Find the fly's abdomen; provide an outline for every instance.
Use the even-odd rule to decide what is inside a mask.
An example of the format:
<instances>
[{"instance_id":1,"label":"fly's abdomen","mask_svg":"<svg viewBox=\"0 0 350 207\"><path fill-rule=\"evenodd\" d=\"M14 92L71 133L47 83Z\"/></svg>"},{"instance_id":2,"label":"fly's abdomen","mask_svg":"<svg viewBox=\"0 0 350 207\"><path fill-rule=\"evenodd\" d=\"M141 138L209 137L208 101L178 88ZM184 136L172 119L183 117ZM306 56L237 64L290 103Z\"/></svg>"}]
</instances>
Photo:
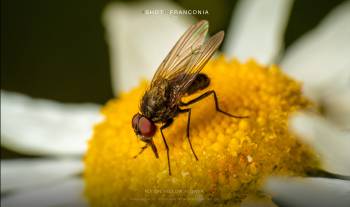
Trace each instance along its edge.
<instances>
[{"instance_id":1,"label":"fly's abdomen","mask_svg":"<svg viewBox=\"0 0 350 207\"><path fill-rule=\"evenodd\" d=\"M202 90L209 86L210 82L210 80L208 76L202 73L199 73L196 77L194 81L191 84L186 91L187 95L190 95L200 90Z\"/></svg>"}]
</instances>

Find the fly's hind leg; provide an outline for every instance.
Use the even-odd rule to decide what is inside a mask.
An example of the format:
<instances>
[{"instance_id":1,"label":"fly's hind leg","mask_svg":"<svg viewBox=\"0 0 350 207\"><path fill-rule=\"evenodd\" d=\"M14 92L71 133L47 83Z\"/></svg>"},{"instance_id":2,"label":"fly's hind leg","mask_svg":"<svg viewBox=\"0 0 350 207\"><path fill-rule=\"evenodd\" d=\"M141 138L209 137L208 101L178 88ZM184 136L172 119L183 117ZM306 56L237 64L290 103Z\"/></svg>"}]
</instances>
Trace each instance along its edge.
<instances>
[{"instance_id":1,"label":"fly's hind leg","mask_svg":"<svg viewBox=\"0 0 350 207\"><path fill-rule=\"evenodd\" d=\"M208 91L196 98L186 103L182 102L181 101L180 106L188 106L197 102L213 94L215 103L216 111L217 111L231 117L236 118L247 118L250 116L243 116L233 115L220 109L218 102L218 99L215 91L213 90L209 90L211 91Z\"/></svg>"},{"instance_id":2,"label":"fly's hind leg","mask_svg":"<svg viewBox=\"0 0 350 207\"><path fill-rule=\"evenodd\" d=\"M198 161L198 158L192 146L190 138L190 122L191 112L191 108L187 108L189 109L180 109L180 111L178 112L183 113L188 113L187 129L186 133L189 144L192 152L196 160Z\"/></svg>"}]
</instances>

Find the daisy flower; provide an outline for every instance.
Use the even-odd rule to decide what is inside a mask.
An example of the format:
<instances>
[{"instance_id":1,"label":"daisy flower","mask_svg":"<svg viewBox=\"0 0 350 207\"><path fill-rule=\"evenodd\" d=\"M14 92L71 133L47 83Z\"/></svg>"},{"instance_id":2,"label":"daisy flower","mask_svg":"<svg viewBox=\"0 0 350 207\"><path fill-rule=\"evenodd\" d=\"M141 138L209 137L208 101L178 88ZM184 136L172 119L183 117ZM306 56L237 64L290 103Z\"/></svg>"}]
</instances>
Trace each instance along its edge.
<instances>
[{"instance_id":1,"label":"daisy flower","mask_svg":"<svg viewBox=\"0 0 350 207\"><path fill-rule=\"evenodd\" d=\"M350 22L350 2L336 8L319 26L282 53L283 34L293 1L265 1L251 0L239 2L224 44L224 57L219 57L209 63L204 70L212 80L212 87L219 90L220 101L225 109L239 113L251 113L253 118L246 120L232 120L221 116L211 109L212 101L208 100L196 105L191 128L193 144L201 158L197 163L191 156L187 143L183 141L185 117L179 117L166 133L171 137L176 136L171 142L171 158L174 164L174 174L171 178L167 175L164 149L160 149L162 157L157 161L148 150L134 161L129 158L138 151L141 144L135 138L130 125L131 115L137 111L138 101L147 84L145 81L139 84L140 77L150 79L161 60L176 40L194 20L186 16L179 17L146 15L141 12L146 9L180 9L170 3L114 4L108 6L104 14L112 63L112 75L116 93L121 94L118 99L110 101L102 110L104 116L102 122L96 105L66 105L46 100L35 100L26 96L2 91L2 145L22 153L51 156L50 159L20 160L2 161L2 192L6 197L0 203L5 206L78 206L87 205L83 198L83 188L90 206L110 206L123 202L144 205L156 197L174 195L187 203L196 205L207 202L248 205L275 205L267 195L271 195L274 203L291 206L329 205L344 206L349 203L350 182L338 179L294 177L273 177L264 184L265 177L272 175L304 176L309 167L319 166L319 159L325 170L337 174L350 175L348 162L350 142L349 133L349 77L348 46L349 28L345 26ZM79 174L84 170L80 160L86 149L86 141L91 135L91 125L97 122L85 156L84 187ZM319 113L308 112L292 116L288 124L288 119L294 111L307 110L321 108ZM304 81L302 85L284 74L283 70L296 80ZM169 196L160 202L169 203ZM299 143L298 138L308 144ZM162 144L155 139L158 147ZM270 63L279 63L280 67Z\"/></svg>"}]
</instances>

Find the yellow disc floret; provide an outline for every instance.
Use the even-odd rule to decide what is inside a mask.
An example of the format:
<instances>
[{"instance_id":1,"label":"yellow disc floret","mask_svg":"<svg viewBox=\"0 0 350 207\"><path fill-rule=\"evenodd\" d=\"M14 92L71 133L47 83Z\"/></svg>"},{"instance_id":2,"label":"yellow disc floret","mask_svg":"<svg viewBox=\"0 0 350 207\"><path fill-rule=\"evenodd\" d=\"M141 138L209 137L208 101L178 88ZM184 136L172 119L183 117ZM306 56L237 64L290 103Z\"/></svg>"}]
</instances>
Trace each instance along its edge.
<instances>
[{"instance_id":1,"label":"yellow disc floret","mask_svg":"<svg viewBox=\"0 0 350 207\"><path fill-rule=\"evenodd\" d=\"M85 170L84 175L86 186L85 193L92 206L163 206L214 205L237 204L249 194L259 194L259 188L266 177L272 175L304 175L306 170L317 165L317 161L307 147L298 142L295 136L288 131L288 116L297 110L310 107L309 101L302 95L300 84L283 74L277 66L264 67L252 61L242 64L235 60L228 61L221 57L208 63L203 70L211 80L210 86L206 89L183 99L183 101L191 100L207 90L216 90L221 109L235 115L244 116L248 114L249 118L239 119L226 116L216 111L213 97L209 97L191 106L192 110L190 132L193 147L200 161L195 160L186 137L187 115L182 113L176 117L173 124L164 131L170 150L170 159L172 170L172 176L168 176L168 169L166 151L159 130L153 139L158 149L160 158L156 159L151 149L147 149L135 159L133 158L145 144L138 140L131 126L131 120L134 114L138 112L139 102L147 86L147 81L142 82L138 87L127 93L123 94L117 99L112 100L102 109L105 119L95 127L93 136L89 143L89 147L85 159Z\"/></svg>"}]
</instances>

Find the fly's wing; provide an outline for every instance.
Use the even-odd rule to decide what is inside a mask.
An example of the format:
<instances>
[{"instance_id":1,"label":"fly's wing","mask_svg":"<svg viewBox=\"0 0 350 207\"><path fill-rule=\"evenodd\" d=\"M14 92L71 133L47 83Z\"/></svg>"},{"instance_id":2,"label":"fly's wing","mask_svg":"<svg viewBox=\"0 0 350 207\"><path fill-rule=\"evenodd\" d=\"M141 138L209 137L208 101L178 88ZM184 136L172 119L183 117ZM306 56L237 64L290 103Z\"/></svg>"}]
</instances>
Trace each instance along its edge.
<instances>
[{"instance_id":1,"label":"fly's wing","mask_svg":"<svg viewBox=\"0 0 350 207\"><path fill-rule=\"evenodd\" d=\"M165 79L170 80L178 74L183 73L186 69L193 55L194 54L199 51L200 48L204 41L206 35L208 31L208 21L202 20L195 24L190 27L181 37L166 57L158 68L153 78L151 83L151 87L155 87L159 81Z\"/></svg>"},{"instance_id":2,"label":"fly's wing","mask_svg":"<svg viewBox=\"0 0 350 207\"><path fill-rule=\"evenodd\" d=\"M176 79L177 84L173 84L175 90L174 94L175 94L173 102L177 102L175 101L178 100L186 93L187 89L209 60L218 48L222 42L224 37L224 32L222 31L220 32L219 32L213 36L199 48L197 52L192 55L186 67L182 72L181 74L177 74L177 81Z\"/></svg>"}]
</instances>

